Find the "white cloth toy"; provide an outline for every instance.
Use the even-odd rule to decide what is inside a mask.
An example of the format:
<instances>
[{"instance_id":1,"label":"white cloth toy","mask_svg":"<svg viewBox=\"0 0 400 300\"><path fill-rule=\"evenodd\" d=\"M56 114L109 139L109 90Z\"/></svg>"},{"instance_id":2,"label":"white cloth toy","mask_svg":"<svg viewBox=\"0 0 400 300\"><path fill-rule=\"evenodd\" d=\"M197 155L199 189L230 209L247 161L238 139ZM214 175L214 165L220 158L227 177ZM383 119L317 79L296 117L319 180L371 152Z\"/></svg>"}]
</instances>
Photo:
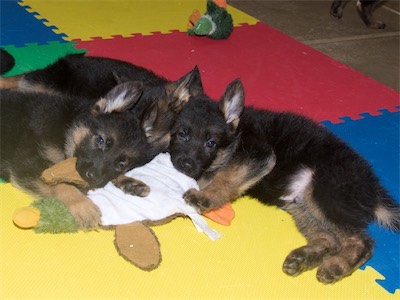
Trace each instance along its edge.
<instances>
[{"instance_id":1,"label":"white cloth toy","mask_svg":"<svg viewBox=\"0 0 400 300\"><path fill-rule=\"evenodd\" d=\"M125 193L110 182L105 187L88 192L88 197L100 208L102 215L102 226L126 224L138 221L157 221L165 219L177 213L186 215L191 219L198 231L203 232L213 240L217 239L222 236L217 232L209 227L203 217L197 212L195 208L187 204L184 200L182 196L189 188L199 188L195 180L176 170L172 164L169 153L162 153L157 156L150 162L142 167L136 168L126 173L125 175L139 180L150 186L150 192L148 196L144 197L135 196Z\"/></svg>"}]
</instances>

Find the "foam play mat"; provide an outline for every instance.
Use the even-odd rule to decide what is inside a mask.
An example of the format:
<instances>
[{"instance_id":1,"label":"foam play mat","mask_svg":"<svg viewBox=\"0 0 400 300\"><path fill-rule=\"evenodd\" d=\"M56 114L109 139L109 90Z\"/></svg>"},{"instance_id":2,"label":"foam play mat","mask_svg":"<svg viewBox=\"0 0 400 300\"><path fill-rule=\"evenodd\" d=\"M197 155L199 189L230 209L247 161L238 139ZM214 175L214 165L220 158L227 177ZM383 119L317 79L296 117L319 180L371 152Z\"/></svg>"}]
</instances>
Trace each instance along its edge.
<instances>
[{"instance_id":1,"label":"foam play mat","mask_svg":"<svg viewBox=\"0 0 400 300\"><path fill-rule=\"evenodd\" d=\"M190 36L186 33L188 18L194 9L205 11L206 1L189 0L181 1L112 1L26 0L22 1L1 1L1 46L9 51L16 59L16 66L5 76L18 74L46 66L66 54L86 52L90 55L122 59L150 69L172 80L177 79L197 65L200 69L205 90L211 97L218 99L232 79L240 77L245 87L247 104L262 108L297 112L307 115L330 129L346 141L369 161L384 185L395 199L399 201L399 153L400 93L294 40L264 23L228 5L228 10L234 19L234 30L228 39L216 40L198 36ZM376 242L374 257L352 275L333 285L323 285L317 281L315 269L293 278L282 273L282 264L288 252L306 243L289 215L278 208L263 206L255 199L243 197L233 203L237 215L230 226L222 226L207 219L208 224L222 234L221 238L213 241L203 234L198 232L188 218L177 218L164 225L152 227L161 244L162 262L158 268L149 272L141 270L124 260L115 250L113 230L102 230L69 234L37 234L32 230L21 230L12 223L12 215L15 209L29 205L34 199L3 181L0 186L0 299L281 299L400 299L400 236L371 224L369 231Z\"/></svg>"}]
</instances>

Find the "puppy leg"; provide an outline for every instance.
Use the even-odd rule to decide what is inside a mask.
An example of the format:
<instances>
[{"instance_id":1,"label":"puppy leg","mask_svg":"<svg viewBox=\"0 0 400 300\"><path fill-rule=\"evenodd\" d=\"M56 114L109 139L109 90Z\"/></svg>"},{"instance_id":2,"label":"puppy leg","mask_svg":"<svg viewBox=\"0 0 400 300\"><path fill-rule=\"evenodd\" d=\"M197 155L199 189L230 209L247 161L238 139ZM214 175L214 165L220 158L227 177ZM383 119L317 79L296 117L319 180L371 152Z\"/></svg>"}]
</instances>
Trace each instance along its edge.
<instances>
[{"instance_id":1,"label":"puppy leg","mask_svg":"<svg viewBox=\"0 0 400 300\"><path fill-rule=\"evenodd\" d=\"M357 234L356 233L348 234L341 233L336 235L340 239L341 248L340 252L330 257L325 258L319 267L316 275L318 280L326 284L333 283L351 274L363 264L372 256L373 250L373 243L371 239L363 233Z\"/></svg>"},{"instance_id":2,"label":"puppy leg","mask_svg":"<svg viewBox=\"0 0 400 300\"><path fill-rule=\"evenodd\" d=\"M51 186L40 184L40 192L42 196L47 197L51 197L57 199L61 201L67 206L74 218L77 225L82 229L88 229L95 228L99 226L101 222L101 214L97 206L75 186L67 184L59 184Z\"/></svg>"},{"instance_id":3,"label":"puppy leg","mask_svg":"<svg viewBox=\"0 0 400 300\"><path fill-rule=\"evenodd\" d=\"M338 19L341 19L343 15L343 12L344 8L348 2L349 1L341 0L334 0L331 6L330 10L330 14L334 17Z\"/></svg>"},{"instance_id":4,"label":"puppy leg","mask_svg":"<svg viewBox=\"0 0 400 300\"><path fill-rule=\"evenodd\" d=\"M311 192L302 202L291 203L286 206L287 210L292 214L298 228L307 239L307 245L293 250L286 258L283 265L283 270L287 275L296 276L305 271L318 267L316 278L323 283L333 283L351 274L372 256L373 242L368 236L359 229L349 229L343 230L328 220L311 199Z\"/></svg>"},{"instance_id":5,"label":"puppy leg","mask_svg":"<svg viewBox=\"0 0 400 300\"><path fill-rule=\"evenodd\" d=\"M276 164L276 156L272 153L264 160L238 159L229 163L229 165L223 168L216 173L210 181L199 180L200 191L193 189L188 190L184 195L184 199L190 204L197 208L200 212L216 209L222 206L226 203L234 200L243 194L247 190L270 172Z\"/></svg>"},{"instance_id":6,"label":"puppy leg","mask_svg":"<svg viewBox=\"0 0 400 300\"><path fill-rule=\"evenodd\" d=\"M23 77L23 75L18 75L20 76L2 77L0 77L0 89L7 89L18 88L19 86L19 84Z\"/></svg>"},{"instance_id":7,"label":"puppy leg","mask_svg":"<svg viewBox=\"0 0 400 300\"><path fill-rule=\"evenodd\" d=\"M384 29L386 25L386 24L381 21L374 21L373 16L372 16L375 9L379 3L381 1L377 0L358 0L357 3L357 11L360 17L363 21L367 27L374 29Z\"/></svg>"},{"instance_id":8,"label":"puppy leg","mask_svg":"<svg viewBox=\"0 0 400 300\"><path fill-rule=\"evenodd\" d=\"M144 183L143 182L133 178L122 175L116 179L112 181L113 184L127 194L129 194L144 197L148 195L150 191L150 188Z\"/></svg>"},{"instance_id":9,"label":"puppy leg","mask_svg":"<svg viewBox=\"0 0 400 300\"><path fill-rule=\"evenodd\" d=\"M293 217L299 230L307 238L307 244L290 252L283 264L283 270L287 275L296 276L305 271L310 270L320 265L326 255L334 254L340 250L340 244L335 235L325 228L321 226L321 217L320 212L315 209L315 207L308 205L309 200L305 200L301 202L293 202L287 205L286 204L286 209Z\"/></svg>"},{"instance_id":10,"label":"puppy leg","mask_svg":"<svg viewBox=\"0 0 400 300\"><path fill-rule=\"evenodd\" d=\"M317 231L313 233L313 237L309 239L307 245L296 249L290 252L286 258L283 264L283 271L287 274L292 276L296 276L300 274L305 271L310 270L318 266L322 263L324 256L328 254L337 249L339 245L335 239L335 237L323 231Z\"/></svg>"}]
</instances>

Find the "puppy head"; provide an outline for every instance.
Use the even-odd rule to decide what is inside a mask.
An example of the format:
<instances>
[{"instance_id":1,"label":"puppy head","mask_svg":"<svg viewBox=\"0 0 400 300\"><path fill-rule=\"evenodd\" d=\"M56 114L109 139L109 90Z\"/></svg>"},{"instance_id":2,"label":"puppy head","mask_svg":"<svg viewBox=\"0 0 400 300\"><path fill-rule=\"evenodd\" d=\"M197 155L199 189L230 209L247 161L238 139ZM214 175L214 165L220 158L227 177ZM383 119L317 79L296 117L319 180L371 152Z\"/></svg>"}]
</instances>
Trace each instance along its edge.
<instances>
[{"instance_id":1,"label":"puppy head","mask_svg":"<svg viewBox=\"0 0 400 300\"><path fill-rule=\"evenodd\" d=\"M203 93L203 89L199 71L196 66L194 69L186 74L176 81L168 82L162 87L158 85L154 86L145 86L143 95L141 99L134 109L137 113L141 114L142 124L149 142L156 151L163 152L167 150L171 137L171 129L178 115L182 109L187 103L191 97L195 97Z\"/></svg>"},{"instance_id":2,"label":"puppy head","mask_svg":"<svg viewBox=\"0 0 400 300\"><path fill-rule=\"evenodd\" d=\"M77 156L77 169L81 176L89 183L92 188L103 186L109 181L128 171L128 170L146 163L154 157L151 146L148 142L143 125L131 109L141 95L142 84L135 82L127 82L117 86L91 108L89 113L82 113L67 132L66 151L67 156Z\"/></svg>"},{"instance_id":3,"label":"puppy head","mask_svg":"<svg viewBox=\"0 0 400 300\"><path fill-rule=\"evenodd\" d=\"M224 94L218 103L212 100L203 94L191 98L183 108L174 125L169 149L173 165L180 171L191 177L198 179L206 173L213 172L227 163L232 156L238 143L239 135L237 129L244 106L244 93L242 83L238 79L229 84Z\"/></svg>"}]
</instances>

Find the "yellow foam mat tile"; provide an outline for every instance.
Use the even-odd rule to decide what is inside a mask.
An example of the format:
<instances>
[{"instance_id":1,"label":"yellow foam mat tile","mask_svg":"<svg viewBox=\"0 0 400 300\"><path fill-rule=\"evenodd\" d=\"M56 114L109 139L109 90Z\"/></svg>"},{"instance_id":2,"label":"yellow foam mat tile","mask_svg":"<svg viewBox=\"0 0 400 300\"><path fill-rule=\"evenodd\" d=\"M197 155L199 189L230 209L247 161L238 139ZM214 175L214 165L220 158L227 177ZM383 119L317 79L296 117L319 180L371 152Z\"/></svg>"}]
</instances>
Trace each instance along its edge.
<instances>
[{"instance_id":1,"label":"yellow foam mat tile","mask_svg":"<svg viewBox=\"0 0 400 300\"><path fill-rule=\"evenodd\" d=\"M84 233L54 235L50 234L36 234L31 230L22 230L15 227L11 219L13 210L30 204L32 198L17 190L7 183L1 183L0 190L0 299L59 299L63 298L80 299L293 299L397 299L400 294L390 295L373 280L382 277L374 270L368 267L365 271L359 270L349 277L334 285L326 286L316 281L314 271L307 272L295 278L285 275L281 270L281 265L286 255L290 250L303 244L305 240L296 230L292 221L288 214L276 208L263 206L253 199L241 198L234 205L236 216L232 225L227 227L209 221L210 225L224 235L218 241L212 241L196 230L189 219L177 218L169 223L153 228L160 242L163 261L156 270L149 272L140 270L127 262L117 254L113 244L114 232L102 230Z\"/></svg>"},{"instance_id":2,"label":"yellow foam mat tile","mask_svg":"<svg viewBox=\"0 0 400 300\"><path fill-rule=\"evenodd\" d=\"M189 17L194 9L198 9L202 14L206 9L206 1L189 0L181 1L172 0L144 1L124 1L110 0L104 1L84 0L86 1L66 0L55 1L47 0L26 0L19 4L23 6L28 6L27 10L32 13L36 13L37 19L45 19L44 24L48 26L54 26L58 28L54 30L57 33L64 33L68 36L67 40L79 39L84 40L89 40L94 37L110 38L114 35L119 35L127 37L137 33L148 35L153 32L170 33L171 29L186 32ZM255 24L258 20L230 6L229 5L228 10L234 21L236 27L242 23Z\"/></svg>"}]
</instances>

